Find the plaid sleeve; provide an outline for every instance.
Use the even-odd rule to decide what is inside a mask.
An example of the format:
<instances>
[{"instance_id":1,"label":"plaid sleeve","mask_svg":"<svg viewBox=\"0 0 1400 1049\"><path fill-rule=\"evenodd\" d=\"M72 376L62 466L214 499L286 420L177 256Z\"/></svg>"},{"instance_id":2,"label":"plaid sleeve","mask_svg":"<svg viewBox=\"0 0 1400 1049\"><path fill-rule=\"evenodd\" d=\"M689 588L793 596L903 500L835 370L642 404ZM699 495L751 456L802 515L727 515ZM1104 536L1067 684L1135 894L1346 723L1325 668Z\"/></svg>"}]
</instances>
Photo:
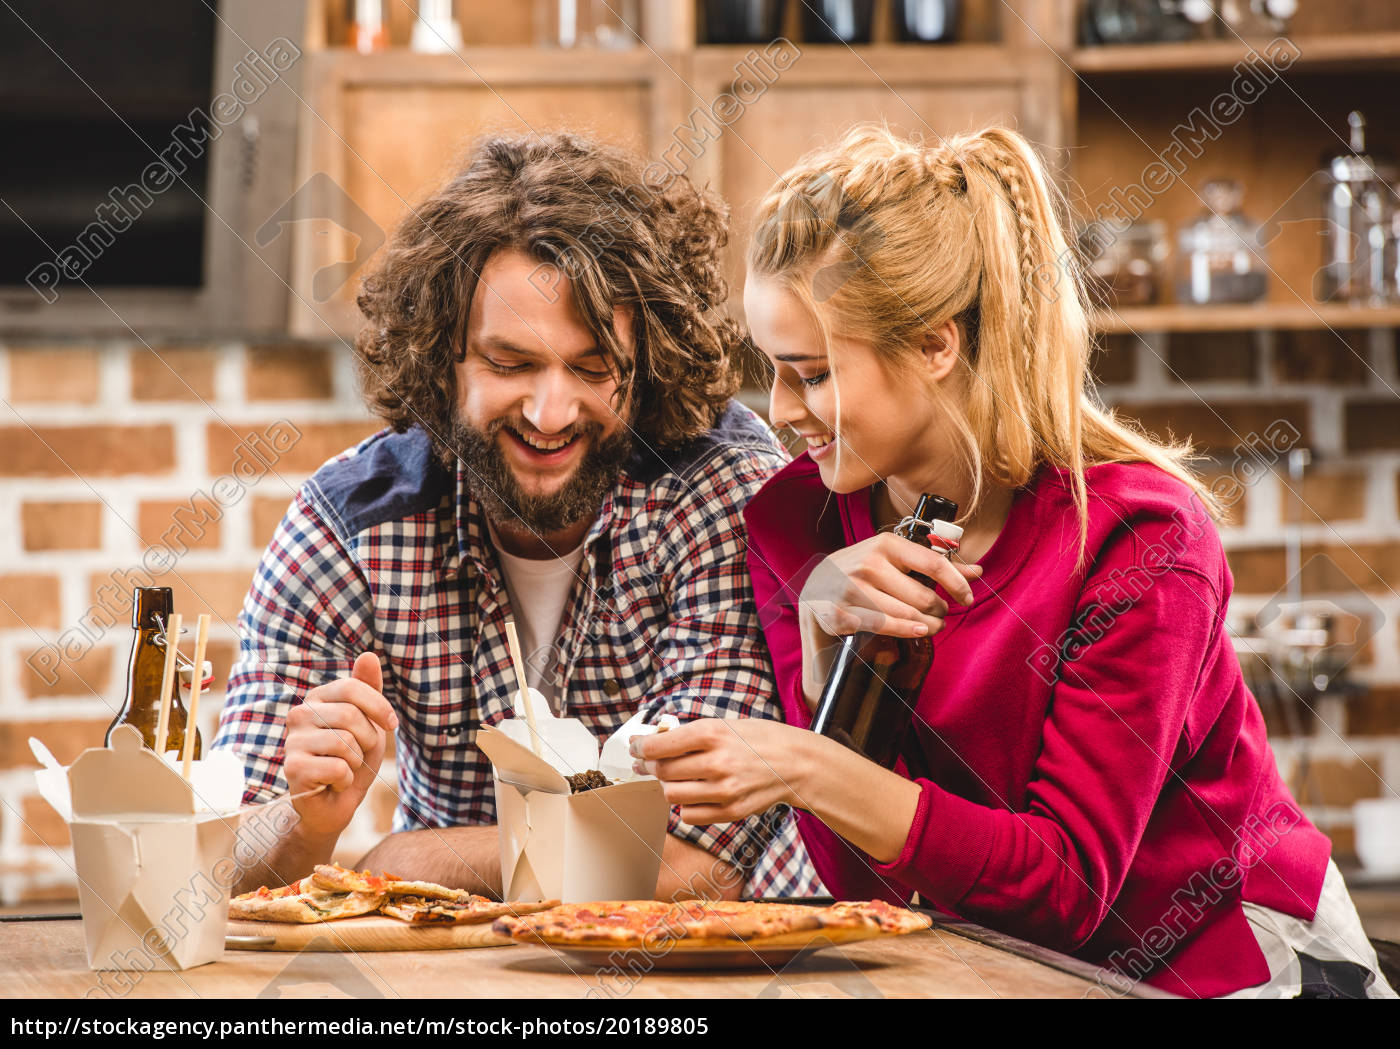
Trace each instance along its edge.
<instances>
[{"instance_id":1,"label":"plaid sleeve","mask_svg":"<svg viewBox=\"0 0 1400 1049\"><path fill-rule=\"evenodd\" d=\"M304 487L286 513L263 556L239 616L240 652L231 674L213 747L229 749L240 757L246 770L245 804L268 800L288 790L282 768L287 713L312 688L349 674L358 652L375 649L368 587L361 572L337 535L315 510Z\"/></svg>"},{"instance_id":2,"label":"plaid sleeve","mask_svg":"<svg viewBox=\"0 0 1400 1049\"><path fill-rule=\"evenodd\" d=\"M650 720L662 713L673 713L683 722L699 718L781 718L747 569L743 507L781 461L776 452L769 456L745 449L731 449L704 462L684 480L677 478L676 500L668 506L667 527L656 554L662 592L669 594L670 616L654 644L663 669L641 704ZM735 823L696 827L682 822L673 807L669 828L672 834L694 842L740 870L750 872L764 854L779 822L760 814Z\"/></svg>"}]
</instances>

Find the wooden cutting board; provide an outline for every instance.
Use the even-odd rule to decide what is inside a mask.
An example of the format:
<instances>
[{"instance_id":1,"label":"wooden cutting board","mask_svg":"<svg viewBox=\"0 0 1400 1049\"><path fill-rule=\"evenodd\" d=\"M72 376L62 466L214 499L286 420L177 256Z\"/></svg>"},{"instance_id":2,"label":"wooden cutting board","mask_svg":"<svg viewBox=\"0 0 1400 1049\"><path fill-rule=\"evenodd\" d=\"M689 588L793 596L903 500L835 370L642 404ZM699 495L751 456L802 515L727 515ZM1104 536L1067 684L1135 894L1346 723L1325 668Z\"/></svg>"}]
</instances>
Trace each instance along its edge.
<instances>
[{"instance_id":1,"label":"wooden cutting board","mask_svg":"<svg viewBox=\"0 0 1400 1049\"><path fill-rule=\"evenodd\" d=\"M492 932L490 922L460 925L412 925L377 913L343 920L301 924L231 920L228 925L228 937L259 937L259 942L227 942L228 949L282 952L317 951L399 951L455 949L512 945L514 941ZM271 943L260 941L270 937Z\"/></svg>"}]
</instances>

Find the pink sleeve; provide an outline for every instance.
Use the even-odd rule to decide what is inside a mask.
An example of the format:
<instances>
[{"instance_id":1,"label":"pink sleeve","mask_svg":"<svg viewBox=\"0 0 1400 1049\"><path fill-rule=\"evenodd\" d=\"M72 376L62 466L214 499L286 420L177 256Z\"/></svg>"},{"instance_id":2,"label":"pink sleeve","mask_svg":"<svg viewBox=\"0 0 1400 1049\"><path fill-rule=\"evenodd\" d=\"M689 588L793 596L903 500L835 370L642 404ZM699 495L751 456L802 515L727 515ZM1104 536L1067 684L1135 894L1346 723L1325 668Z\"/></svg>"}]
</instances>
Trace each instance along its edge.
<instances>
[{"instance_id":1,"label":"pink sleeve","mask_svg":"<svg viewBox=\"0 0 1400 1049\"><path fill-rule=\"evenodd\" d=\"M1074 950L1095 932L1118 894L1182 742L1205 662L1220 652L1221 600L1213 580L1192 567L1143 568L1142 540L1130 534L1103 551L1077 604L1074 639L1062 647L1062 660L1043 734L1043 747L1026 792L1025 811L989 807L966 800L927 780L902 854L893 862L875 869L914 887L930 902L972 920L994 921L997 928L1061 950Z\"/></svg>"}]
</instances>

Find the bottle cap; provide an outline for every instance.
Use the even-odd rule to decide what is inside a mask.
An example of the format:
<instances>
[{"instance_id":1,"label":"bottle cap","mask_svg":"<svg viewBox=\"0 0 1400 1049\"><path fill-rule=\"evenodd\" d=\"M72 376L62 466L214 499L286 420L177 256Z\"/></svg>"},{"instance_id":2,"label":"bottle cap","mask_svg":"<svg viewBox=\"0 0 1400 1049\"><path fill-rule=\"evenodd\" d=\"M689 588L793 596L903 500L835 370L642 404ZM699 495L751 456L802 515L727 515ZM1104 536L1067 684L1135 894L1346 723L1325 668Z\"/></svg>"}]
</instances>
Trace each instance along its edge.
<instances>
[{"instance_id":1,"label":"bottle cap","mask_svg":"<svg viewBox=\"0 0 1400 1049\"><path fill-rule=\"evenodd\" d=\"M962 527L956 525L949 521L940 519L933 522L933 530L934 534L955 544L960 541L964 531Z\"/></svg>"},{"instance_id":2,"label":"bottle cap","mask_svg":"<svg viewBox=\"0 0 1400 1049\"><path fill-rule=\"evenodd\" d=\"M203 664L201 678L201 691L207 689L215 680L211 661L205 660ZM193 663L189 665L181 667L179 671L181 686L186 689L191 689L193 677Z\"/></svg>"}]
</instances>

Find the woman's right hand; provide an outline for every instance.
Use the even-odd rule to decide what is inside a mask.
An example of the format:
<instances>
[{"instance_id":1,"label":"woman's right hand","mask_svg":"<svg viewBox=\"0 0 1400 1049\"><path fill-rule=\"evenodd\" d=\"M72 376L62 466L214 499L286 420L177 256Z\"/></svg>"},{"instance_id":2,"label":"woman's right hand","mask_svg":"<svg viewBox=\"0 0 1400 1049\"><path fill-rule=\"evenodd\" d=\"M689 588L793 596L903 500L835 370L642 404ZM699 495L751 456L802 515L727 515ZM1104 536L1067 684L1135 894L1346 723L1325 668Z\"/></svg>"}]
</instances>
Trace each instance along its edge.
<instances>
[{"instance_id":1,"label":"woman's right hand","mask_svg":"<svg viewBox=\"0 0 1400 1049\"><path fill-rule=\"evenodd\" d=\"M981 565L951 562L944 553L887 531L827 556L810 574L799 598L799 617L804 639L816 643L859 632L871 632L890 636L908 638L932 635L942 628L949 605L938 592L908 574L915 571L936 583L952 598L964 604L973 603L969 580L981 576Z\"/></svg>"}]
</instances>

